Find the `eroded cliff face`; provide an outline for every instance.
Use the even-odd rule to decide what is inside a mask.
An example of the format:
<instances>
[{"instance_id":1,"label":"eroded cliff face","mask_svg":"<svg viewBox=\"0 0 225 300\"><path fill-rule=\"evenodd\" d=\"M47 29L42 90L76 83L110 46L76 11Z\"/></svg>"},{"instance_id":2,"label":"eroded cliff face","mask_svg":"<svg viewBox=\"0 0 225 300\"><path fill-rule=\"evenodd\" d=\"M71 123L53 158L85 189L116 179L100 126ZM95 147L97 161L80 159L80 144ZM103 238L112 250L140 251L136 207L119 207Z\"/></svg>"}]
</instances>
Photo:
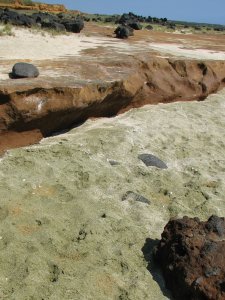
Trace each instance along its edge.
<instances>
[{"instance_id":1,"label":"eroded cliff face","mask_svg":"<svg viewBox=\"0 0 225 300\"><path fill-rule=\"evenodd\" d=\"M62 12L66 12L67 10L64 5L58 4L53 4L37 3L33 2L32 5L26 5L21 1L13 1L10 3L4 3L4 1L3 0L0 4L0 8L6 8L22 10L37 10L49 12L55 13Z\"/></svg>"},{"instance_id":2,"label":"eroded cliff face","mask_svg":"<svg viewBox=\"0 0 225 300\"><path fill-rule=\"evenodd\" d=\"M89 118L104 117L110 117L134 107L139 107L146 104L150 104L165 103L179 101L204 100L208 95L217 91L225 85L225 61L204 61L179 60L175 59L151 57L150 55L130 59L125 72L118 80L115 74L112 80L93 82L89 84L86 82L81 82L74 80L70 83L66 78L63 82L61 78L46 82L41 78L33 80L27 80L6 81L0 84L0 117L1 143L4 143L4 138L7 137L7 132L13 132L38 131L38 139L42 136L47 136L56 131L68 128L73 125L79 124ZM123 65L118 67L117 73L123 69Z\"/></svg>"},{"instance_id":3,"label":"eroded cliff face","mask_svg":"<svg viewBox=\"0 0 225 300\"><path fill-rule=\"evenodd\" d=\"M146 257L145 252L147 241L151 239L150 247L156 243L170 218L195 217L205 221L213 214L225 216L225 174L224 170L225 124L225 88L220 92L210 96L203 102L179 102L167 104L150 105L129 111L114 118L106 118L90 120L66 133L43 139L38 145L11 150L0 160L0 189L1 193L0 216L0 233L1 289L0 294L2 299L84 299L113 300L117 299L130 300L159 300L172 299L165 289L161 273L155 267L151 256ZM164 169L146 165L139 158L144 153L151 154L165 162L168 168Z\"/></svg>"}]
</instances>

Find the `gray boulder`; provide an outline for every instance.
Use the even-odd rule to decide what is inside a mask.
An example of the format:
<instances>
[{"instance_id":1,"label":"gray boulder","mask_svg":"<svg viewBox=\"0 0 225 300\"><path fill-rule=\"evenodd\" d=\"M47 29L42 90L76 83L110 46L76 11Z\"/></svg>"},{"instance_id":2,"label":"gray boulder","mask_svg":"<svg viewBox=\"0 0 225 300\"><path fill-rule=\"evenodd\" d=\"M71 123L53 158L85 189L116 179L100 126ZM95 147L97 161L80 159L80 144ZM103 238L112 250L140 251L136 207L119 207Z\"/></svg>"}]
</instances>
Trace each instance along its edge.
<instances>
[{"instance_id":1,"label":"gray boulder","mask_svg":"<svg viewBox=\"0 0 225 300\"><path fill-rule=\"evenodd\" d=\"M34 78L39 76L39 72L37 68L33 65L28 63L23 63L17 63L13 66L11 76L13 78Z\"/></svg>"},{"instance_id":2,"label":"gray boulder","mask_svg":"<svg viewBox=\"0 0 225 300\"><path fill-rule=\"evenodd\" d=\"M147 166L152 166L162 169L166 169L168 168L166 164L161 160L157 157L151 154L141 154L137 157Z\"/></svg>"}]
</instances>

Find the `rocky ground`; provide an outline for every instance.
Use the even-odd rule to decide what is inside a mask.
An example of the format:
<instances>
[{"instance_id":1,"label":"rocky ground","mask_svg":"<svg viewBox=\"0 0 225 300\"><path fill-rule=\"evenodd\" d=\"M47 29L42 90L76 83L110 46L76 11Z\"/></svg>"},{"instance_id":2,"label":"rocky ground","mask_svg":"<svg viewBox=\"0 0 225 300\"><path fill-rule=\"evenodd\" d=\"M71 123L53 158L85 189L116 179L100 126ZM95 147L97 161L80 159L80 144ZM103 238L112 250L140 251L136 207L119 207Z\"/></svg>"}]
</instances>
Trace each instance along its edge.
<instances>
[{"instance_id":1,"label":"rocky ground","mask_svg":"<svg viewBox=\"0 0 225 300\"><path fill-rule=\"evenodd\" d=\"M156 33L145 30L136 31L134 36L125 41L117 40L113 35L114 28L87 23L81 34L67 34L51 36L46 32L18 28L13 30L14 36L5 36L1 37L0 62L1 75L0 86L0 94L2 101L0 107L0 153L6 149L30 144L56 131L64 129L80 123L91 117L111 116L129 109L150 103L181 101L189 101L195 99L202 100L208 95L222 88L225 82L224 51L225 46L221 35L201 35L192 37L185 35L177 35L170 33ZM15 80L9 79L13 64L23 61L35 64L41 73L37 79L23 79ZM211 46L207 48L209 41Z\"/></svg>"},{"instance_id":2,"label":"rocky ground","mask_svg":"<svg viewBox=\"0 0 225 300\"><path fill-rule=\"evenodd\" d=\"M147 103L148 95L151 103L175 101L181 98L182 102L155 105L132 109L124 114L110 118L90 119L80 126L44 139L39 144L7 151L0 161L0 188L1 194L0 217L0 298L20 300L29 299L91 299L115 299L122 300L150 299L172 299L165 286L161 273L147 253L151 252L170 217L196 216L205 221L213 214L224 216L225 211L224 194L225 190L224 181L225 102L224 77L224 42L214 36L185 37L180 35L176 40L173 34L155 34L142 31L127 41L119 41L107 36L112 29L88 25L84 35L62 37L68 42L68 52L60 53L58 58L54 47L47 46L47 57L41 59L37 57L26 58L39 67L41 75L38 79L21 79L14 81L6 77L12 64L25 59L16 55L6 58L9 52L1 52L1 68L5 73L0 82L2 104L0 108L1 120L18 120L12 131L7 131L5 122L1 122L2 129L0 144L4 150L40 140L43 135L39 128L30 126L29 131L15 130L21 119L12 118L19 115L28 120L47 103L45 113L62 107L63 100L68 105L75 104L75 108L91 106L92 101L102 99L99 95L114 95L117 102L121 99L135 99L134 103L122 108L127 109ZM141 154L152 154L162 160L169 168L161 169L145 165L139 158ZM206 56L204 61L190 60L187 53L180 50L185 45L199 59L202 50L195 50L201 48ZM68 115L61 118L57 114L48 122L48 116L37 123L51 126L61 120L67 121ZM141 88L147 77L151 83L153 73L156 90L150 85L152 93L144 93ZM14 37L18 43L25 43L14 36L2 40L5 50ZM167 48L160 52L162 40L171 52L171 44L176 44L173 53L167 53ZM183 102L192 99L203 100L208 94L213 93L204 101ZM37 37L41 42L40 34L31 37L31 45ZM75 45L80 38L82 46L78 51ZM60 44L63 40L56 36L54 45ZM103 111L111 115L106 104ZM156 95L161 95L163 101L156 100ZM212 45L207 49L207 43L210 39ZM173 96L172 100L167 98L169 92ZM150 62L144 60L151 54ZM74 51L76 55L66 56ZM180 60L184 54L186 59Z\"/></svg>"},{"instance_id":3,"label":"rocky ground","mask_svg":"<svg viewBox=\"0 0 225 300\"><path fill-rule=\"evenodd\" d=\"M136 109L114 118L90 121L66 133L45 139L38 145L9 151L1 160L0 186L1 194L0 226L1 296L7 299L163 299L171 298L163 286L162 278L151 261L147 269L148 262L144 259L143 248L147 239L158 240L165 225L171 217L196 216L205 221L212 213L223 217L225 212L224 195L224 140L224 106L225 94L224 90L218 94L210 96L205 102L163 104ZM167 164L168 170L145 166L138 156L144 152L157 156Z\"/></svg>"}]
</instances>

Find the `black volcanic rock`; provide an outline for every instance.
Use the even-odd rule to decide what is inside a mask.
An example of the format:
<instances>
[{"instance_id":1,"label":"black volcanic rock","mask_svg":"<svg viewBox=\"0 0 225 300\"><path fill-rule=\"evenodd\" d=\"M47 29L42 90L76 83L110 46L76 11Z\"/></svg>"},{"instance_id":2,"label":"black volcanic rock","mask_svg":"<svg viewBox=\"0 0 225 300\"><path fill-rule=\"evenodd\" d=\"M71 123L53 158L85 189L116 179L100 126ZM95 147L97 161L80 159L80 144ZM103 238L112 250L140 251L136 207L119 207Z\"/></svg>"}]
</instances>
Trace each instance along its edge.
<instances>
[{"instance_id":1,"label":"black volcanic rock","mask_svg":"<svg viewBox=\"0 0 225 300\"><path fill-rule=\"evenodd\" d=\"M162 234L162 238L155 250L155 257L162 269L166 284L173 294L175 299L190 300L211 300L216 299L220 300L225 299L225 219L215 216L211 216L207 222L202 222L197 218L193 218L183 217L182 219L172 220L166 225Z\"/></svg>"},{"instance_id":2,"label":"black volcanic rock","mask_svg":"<svg viewBox=\"0 0 225 300\"><path fill-rule=\"evenodd\" d=\"M73 20L64 20L61 22L65 27L67 31L75 33L79 33L84 27L84 21L81 19L77 19Z\"/></svg>"},{"instance_id":3,"label":"black volcanic rock","mask_svg":"<svg viewBox=\"0 0 225 300\"><path fill-rule=\"evenodd\" d=\"M120 26L122 25L118 26L114 32L115 33L117 38L123 39L127 39L131 34L129 28L126 26Z\"/></svg>"},{"instance_id":4,"label":"black volcanic rock","mask_svg":"<svg viewBox=\"0 0 225 300\"><path fill-rule=\"evenodd\" d=\"M133 28L135 30L141 30L142 29L142 25L140 23L136 22L131 22L127 24L130 26L129 27Z\"/></svg>"}]
</instances>

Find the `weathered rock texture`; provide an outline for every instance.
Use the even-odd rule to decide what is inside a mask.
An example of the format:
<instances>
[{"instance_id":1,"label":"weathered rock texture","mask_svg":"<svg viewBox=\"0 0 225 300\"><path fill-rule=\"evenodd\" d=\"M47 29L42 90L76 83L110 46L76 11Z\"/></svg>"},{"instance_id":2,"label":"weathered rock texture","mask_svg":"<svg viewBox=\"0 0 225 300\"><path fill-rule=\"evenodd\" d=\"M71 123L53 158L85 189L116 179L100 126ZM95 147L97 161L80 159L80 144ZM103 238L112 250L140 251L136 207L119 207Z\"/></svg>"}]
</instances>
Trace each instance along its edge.
<instances>
[{"instance_id":1,"label":"weathered rock texture","mask_svg":"<svg viewBox=\"0 0 225 300\"><path fill-rule=\"evenodd\" d=\"M193 218L183 217L183 219L171 220L166 226L162 235L162 239L157 247L156 253L156 257L162 268L167 285L172 291L176 299L197 299L202 300L209 299L220 300L225 299L225 239L225 220L216 216L211 216L207 222L200 222L198 218Z\"/></svg>"},{"instance_id":2,"label":"weathered rock texture","mask_svg":"<svg viewBox=\"0 0 225 300\"><path fill-rule=\"evenodd\" d=\"M159 58L153 58L147 55L141 59L132 59L130 63L126 68L126 74L119 80L114 79L109 82L102 81L89 84L86 82L73 81L73 85L65 80L58 79L47 82L42 79L36 79L32 81L20 80L16 82L6 81L0 85L0 130L2 134L8 131L14 131L19 132L37 129L41 131L44 137L53 132L67 128L72 125L82 122L91 117L109 117L125 111L134 107L139 107L146 104L166 103L176 101L202 100L211 93L215 92L224 86L225 80L225 62L221 61L210 61L206 62L185 60L178 60Z\"/></svg>"},{"instance_id":3,"label":"weathered rock texture","mask_svg":"<svg viewBox=\"0 0 225 300\"><path fill-rule=\"evenodd\" d=\"M212 214L225 215L225 182L224 161L225 133L224 129L225 115L224 105L225 89L219 93L211 96L204 102L187 102L147 106L130 111L115 118L90 120L66 133L44 139L38 145L11 150L0 160L0 189L1 193L0 214L0 243L1 281L0 299L20 300L30 299L97 300L160 300L173 299L164 295L156 281L158 273L150 274L141 250L148 236L153 240L159 239L165 225L172 216L177 218L184 215L197 216L205 220ZM137 158L144 150L167 162L168 169L163 170L146 166ZM111 161L120 163L112 166Z\"/></svg>"}]
</instances>

